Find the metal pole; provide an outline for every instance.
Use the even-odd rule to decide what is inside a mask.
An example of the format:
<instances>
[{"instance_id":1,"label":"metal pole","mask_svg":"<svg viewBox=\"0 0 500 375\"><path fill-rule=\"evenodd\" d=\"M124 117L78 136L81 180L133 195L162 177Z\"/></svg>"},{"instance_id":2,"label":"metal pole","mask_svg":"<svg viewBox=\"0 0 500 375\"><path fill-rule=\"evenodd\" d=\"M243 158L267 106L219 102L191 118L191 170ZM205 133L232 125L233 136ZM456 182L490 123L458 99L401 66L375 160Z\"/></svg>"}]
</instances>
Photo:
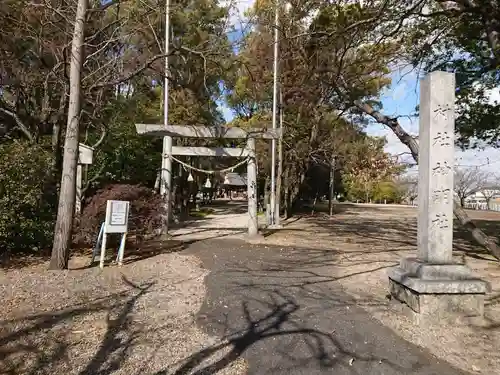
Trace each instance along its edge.
<instances>
[{"instance_id":1,"label":"metal pole","mask_svg":"<svg viewBox=\"0 0 500 375\"><path fill-rule=\"evenodd\" d=\"M277 189L276 196L275 225L280 226L280 214L281 192L282 181L283 165L283 151L282 147L283 129L283 107L282 90L280 86L279 101L279 111L280 133L280 137L278 141L278 165L277 176L276 191Z\"/></svg>"},{"instance_id":2,"label":"metal pole","mask_svg":"<svg viewBox=\"0 0 500 375\"><path fill-rule=\"evenodd\" d=\"M273 94L273 102L272 125L273 129L276 129L277 125L276 121L277 113L277 105L278 99L277 95L278 87L278 50L279 34L278 30L279 24L279 0L276 0L275 18L274 47L274 71ZM276 188L275 184L276 174L276 140L272 138L271 182L271 192L270 196L271 212L271 224L275 224L276 196Z\"/></svg>"},{"instance_id":3,"label":"metal pole","mask_svg":"<svg viewBox=\"0 0 500 375\"><path fill-rule=\"evenodd\" d=\"M168 234L168 227L171 214L171 192L172 170L172 161L170 157L172 150L172 137L166 135L163 139L162 166L160 192L164 197L164 215L162 222L162 234ZM169 63L168 57L169 51L169 40L170 18L170 0L166 0L165 19L165 56L164 91L164 123L166 128L168 124L169 80L168 81Z\"/></svg>"}]
</instances>

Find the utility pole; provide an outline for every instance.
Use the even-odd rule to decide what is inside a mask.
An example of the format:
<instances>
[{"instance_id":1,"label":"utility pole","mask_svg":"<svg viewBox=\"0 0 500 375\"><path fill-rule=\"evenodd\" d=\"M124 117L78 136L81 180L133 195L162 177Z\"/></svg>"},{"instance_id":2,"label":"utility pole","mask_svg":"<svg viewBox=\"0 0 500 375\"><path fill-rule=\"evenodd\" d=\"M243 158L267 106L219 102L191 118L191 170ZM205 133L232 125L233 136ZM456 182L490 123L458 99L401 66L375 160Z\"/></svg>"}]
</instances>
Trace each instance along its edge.
<instances>
[{"instance_id":1,"label":"utility pole","mask_svg":"<svg viewBox=\"0 0 500 375\"><path fill-rule=\"evenodd\" d=\"M170 156L172 152L172 137L166 135L163 139L162 162L161 177L160 192L164 199L164 216L162 219L162 234L168 234L168 230L172 206L171 202L172 174L172 160ZM168 77L169 71L169 61L168 57L169 53L169 40L170 18L170 0L166 0L165 8L165 61L164 84L164 102L163 106L164 112L164 124L166 128L168 125L169 81Z\"/></svg>"},{"instance_id":2,"label":"utility pole","mask_svg":"<svg viewBox=\"0 0 500 375\"><path fill-rule=\"evenodd\" d=\"M272 126L273 130L277 128L277 113L278 91L278 53L279 33L278 29L279 25L279 0L276 0L275 10L274 51L274 66L273 99ZM271 221L271 225L275 225L276 197L276 140L272 139L271 181L271 192L270 196L271 216L270 214Z\"/></svg>"},{"instance_id":3,"label":"utility pole","mask_svg":"<svg viewBox=\"0 0 500 375\"><path fill-rule=\"evenodd\" d=\"M281 192L282 181L283 165L283 151L282 147L283 131L283 103L282 90L280 86L279 101L279 113L280 133L280 137L278 140L278 163L277 178L276 191L277 189L276 198L275 225L278 226L280 225L280 214Z\"/></svg>"}]
</instances>

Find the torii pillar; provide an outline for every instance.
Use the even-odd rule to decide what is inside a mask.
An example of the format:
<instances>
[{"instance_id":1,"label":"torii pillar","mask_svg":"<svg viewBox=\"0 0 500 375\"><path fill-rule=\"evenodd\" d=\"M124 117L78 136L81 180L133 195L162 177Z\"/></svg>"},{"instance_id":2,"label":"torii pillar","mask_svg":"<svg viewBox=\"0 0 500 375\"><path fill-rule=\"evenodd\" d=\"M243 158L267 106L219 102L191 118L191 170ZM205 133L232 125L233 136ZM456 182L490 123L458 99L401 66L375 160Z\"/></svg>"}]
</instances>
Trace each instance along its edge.
<instances>
[{"instance_id":1,"label":"torii pillar","mask_svg":"<svg viewBox=\"0 0 500 375\"><path fill-rule=\"evenodd\" d=\"M234 127L230 127L218 126L214 127L202 126L191 126L144 124L136 124L137 133L141 135L178 137L189 138L209 138L238 139L246 139L247 143L246 148L194 147L188 147L172 146L171 155L207 156L248 157L247 172L248 214L248 238L251 240L259 236L258 231L258 217L257 213L258 209L257 204L258 197L257 186L256 138L265 139L278 139L281 133L281 129L245 129ZM166 189L171 188L166 185ZM168 190L165 194L169 194Z\"/></svg>"}]
</instances>

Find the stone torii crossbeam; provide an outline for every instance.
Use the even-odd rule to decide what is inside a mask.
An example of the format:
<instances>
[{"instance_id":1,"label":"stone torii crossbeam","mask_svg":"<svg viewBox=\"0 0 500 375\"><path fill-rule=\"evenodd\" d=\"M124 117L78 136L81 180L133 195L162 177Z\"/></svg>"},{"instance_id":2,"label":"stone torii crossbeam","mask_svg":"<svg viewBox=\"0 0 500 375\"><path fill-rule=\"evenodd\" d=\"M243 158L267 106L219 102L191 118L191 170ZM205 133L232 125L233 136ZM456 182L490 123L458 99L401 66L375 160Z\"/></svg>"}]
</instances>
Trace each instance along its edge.
<instances>
[{"instance_id":1,"label":"stone torii crossbeam","mask_svg":"<svg viewBox=\"0 0 500 375\"><path fill-rule=\"evenodd\" d=\"M190 126L170 125L166 126L161 124L136 124L137 134L142 135L162 137L168 136L173 138L177 137L188 138L246 139L247 143L244 148L204 147L190 147L172 146L170 153L163 154L163 158L170 159L171 155L197 156L210 157L248 157L247 172L248 212L248 236L250 240L258 235L257 201L258 197L257 186L257 168L255 147L255 138L270 140L279 138L281 133L281 129L244 129L235 127L213 126L215 127L203 126ZM170 163L163 163L167 170L163 171L161 184L165 187L166 201L170 205L171 184L172 172Z\"/></svg>"}]
</instances>

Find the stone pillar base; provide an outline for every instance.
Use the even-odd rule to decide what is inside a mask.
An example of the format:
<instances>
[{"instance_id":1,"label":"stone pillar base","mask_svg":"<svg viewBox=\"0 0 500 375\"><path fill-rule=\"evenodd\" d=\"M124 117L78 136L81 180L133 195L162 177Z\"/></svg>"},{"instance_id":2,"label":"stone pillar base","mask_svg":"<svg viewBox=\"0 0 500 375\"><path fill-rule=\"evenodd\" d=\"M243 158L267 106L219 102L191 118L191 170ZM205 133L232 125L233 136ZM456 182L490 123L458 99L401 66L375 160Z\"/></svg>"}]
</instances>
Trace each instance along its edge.
<instances>
[{"instance_id":1,"label":"stone pillar base","mask_svg":"<svg viewBox=\"0 0 500 375\"><path fill-rule=\"evenodd\" d=\"M430 317L434 319L446 319L453 315L472 317L482 317L484 313L484 300L485 294L489 289L489 283L473 277L469 268L461 264L451 264L441 265L425 263L415 258L407 258L402 260L400 266L389 270L389 286L390 294L398 300L406 304L414 311L420 315Z\"/></svg>"}]
</instances>

